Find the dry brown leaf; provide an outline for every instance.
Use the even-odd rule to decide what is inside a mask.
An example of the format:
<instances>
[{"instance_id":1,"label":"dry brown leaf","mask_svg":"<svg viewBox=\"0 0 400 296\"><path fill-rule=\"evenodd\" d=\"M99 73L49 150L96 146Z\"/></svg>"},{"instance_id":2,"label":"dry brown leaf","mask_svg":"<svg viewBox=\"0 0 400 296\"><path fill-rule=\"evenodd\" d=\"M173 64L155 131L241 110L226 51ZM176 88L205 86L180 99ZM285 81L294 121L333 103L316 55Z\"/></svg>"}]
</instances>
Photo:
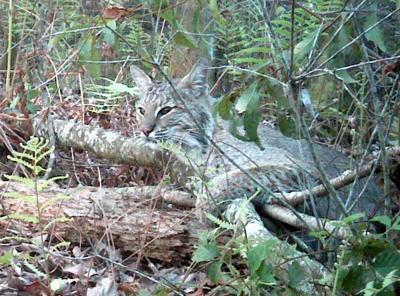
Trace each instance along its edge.
<instances>
[{"instance_id":1,"label":"dry brown leaf","mask_svg":"<svg viewBox=\"0 0 400 296\"><path fill-rule=\"evenodd\" d=\"M114 7L108 7L103 10L102 17L105 19L113 19L117 21L124 17L127 17L133 14L133 9L123 8L125 7L112 6Z\"/></svg>"}]
</instances>

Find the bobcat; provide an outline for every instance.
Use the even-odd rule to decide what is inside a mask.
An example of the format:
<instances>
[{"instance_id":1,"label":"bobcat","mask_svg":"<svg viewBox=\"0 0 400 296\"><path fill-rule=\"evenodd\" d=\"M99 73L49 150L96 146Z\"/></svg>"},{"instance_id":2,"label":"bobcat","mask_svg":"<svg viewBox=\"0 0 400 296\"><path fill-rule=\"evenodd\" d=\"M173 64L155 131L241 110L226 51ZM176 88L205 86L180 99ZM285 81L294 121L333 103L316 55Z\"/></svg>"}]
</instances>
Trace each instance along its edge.
<instances>
[{"instance_id":1,"label":"bobcat","mask_svg":"<svg viewBox=\"0 0 400 296\"><path fill-rule=\"evenodd\" d=\"M141 135L151 142L168 141L181 145L184 151L200 150L204 153L208 151L207 164L209 168L206 174L209 180L206 190L197 190L196 208L198 216L203 217L205 211L215 211L222 208L224 201L253 195L258 189L249 178L250 174L265 186L276 192L282 191L286 192L302 190L311 188L319 183L319 176L314 164L308 144L303 140L294 140L286 137L277 131L262 124L259 128L259 135L263 151L255 143L245 142L236 139L219 124L217 128L212 115L211 107L212 99L208 93L207 78L207 62L201 59L183 79L174 81L174 89L168 83L154 82L141 70L133 65L130 70L132 77L140 91L140 97L137 103L137 110ZM326 147L315 145L314 149L318 159L330 178L335 177L349 168L350 161L342 154ZM374 186L369 186L363 191L363 184L359 182L351 197L344 191L339 193L348 206L358 198L358 192L363 192L363 199L354 206L352 211L361 211L372 212L378 200L379 190ZM317 207L312 210L308 203L304 203L304 210L324 218L337 219L341 213L334 200L330 202L329 198L319 198L317 202ZM220 149L209 146L211 137ZM226 156L235 161L235 165L226 159Z\"/></svg>"},{"instance_id":2,"label":"bobcat","mask_svg":"<svg viewBox=\"0 0 400 296\"><path fill-rule=\"evenodd\" d=\"M134 66L130 68L131 74L140 92L140 99L137 104L137 113L139 120L140 132L146 139L153 142L160 141L171 141L181 146L184 150L199 149L204 152L206 151L213 133L214 125L213 119L211 113L211 99L208 94L207 73L207 60L201 59L186 76L177 83L174 90L169 83L153 83L151 79L140 69ZM178 92L180 99L176 96L175 89Z\"/></svg>"}]
</instances>

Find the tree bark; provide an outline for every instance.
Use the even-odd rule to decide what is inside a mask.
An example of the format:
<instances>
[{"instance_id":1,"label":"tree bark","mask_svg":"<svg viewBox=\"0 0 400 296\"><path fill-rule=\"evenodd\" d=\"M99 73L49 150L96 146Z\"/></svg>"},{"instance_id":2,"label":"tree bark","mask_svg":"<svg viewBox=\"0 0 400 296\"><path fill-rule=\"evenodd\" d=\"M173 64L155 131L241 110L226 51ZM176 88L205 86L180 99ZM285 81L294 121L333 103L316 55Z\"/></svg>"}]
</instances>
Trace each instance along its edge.
<instances>
[{"instance_id":1,"label":"tree bark","mask_svg":"<svg viewBox=\"0 0 400 296\"><path fill-rule=\"evenodd\" d=\"M95 242L103 239L107 243L126 252L158 259L165 262L181 262L191 257L197 233L202 227L191 211L168 207L159 200L164 199L188 198L188 193L154 187L132 188L114 188L80 187L64 190L54 184L39 196L39 207L43 207L39 224L29 222L16 218L16 213L26 217L32 217L39 218L37 205L23 201L19 198L1 197L2 216L9 216L13 218L0 221L3 231L11 227L18 227L23 234L35 236L40 229L40 225L50 233L49 237L60 237L67 241L78 243L85 241ZM19 183L0 181L0 188L2 192L14 192L35 195L34 191Z\"/></svg>"},{"instance_id":2,"label":"tree bark","mask_svg":"<svg viewBox=\"0 0 400 296\"><path fill-rule=\"evenodd\" d=\"M158 145L146 142L140 138L131 138L125 137L116 132L69 121L61 120L54 120L54 128L57 138L57 143L64 147L71 147L95 153L97 157L107 159L119 163L129 164L133 166L148 167L154 167L160 169L169 173L174 182L184 186L188 177L193 176L192 168L185 163L185 161L175 154L165 150L160 149ZM34 128L40 136L47 137L47 127L38 119L34 120Z\"/></svg>"}]
</instances>

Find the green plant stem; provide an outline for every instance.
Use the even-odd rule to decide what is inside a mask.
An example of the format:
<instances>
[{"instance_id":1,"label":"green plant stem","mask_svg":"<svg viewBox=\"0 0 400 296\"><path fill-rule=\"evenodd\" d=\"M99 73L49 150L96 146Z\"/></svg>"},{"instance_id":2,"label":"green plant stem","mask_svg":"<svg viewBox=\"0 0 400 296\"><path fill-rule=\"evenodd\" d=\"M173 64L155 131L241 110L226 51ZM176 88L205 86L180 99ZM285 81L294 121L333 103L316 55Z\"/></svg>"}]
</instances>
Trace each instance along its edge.
<instances>
[{"instance_id":1,"label":"green plant stem","mask_svg":"<svg viewBox=\"0 0 400 296\"><path fill-rule=\"evenodd\" d=\"M38 213L38 224L39 226L41 243L40 246L42 253L43 257L44 267L47 279L47 285L49 285L50 281L50 274L48 266L47 256L47 252L45 246L44 231L44 227L42 217L42 209L40 201L40 194L38 185L39 179L36 169L39 165L38 161L39 157L38 152L36 149L34 152L34 168L33 172L34 188L36 200L36 205ZM39 154L42 153L41 151Z\"/></svg>"},{"instance_id":2,"label":"green plant stem","mask_svg":"<svg viewBox=\"0 0 400 296\"><path fill-rule=\"evenodd\" d=\"M6 82L6 100L10 101L11 99L11 91L10 87L11 77L11 72L12 52L12 30L13 22L12 18L13 14L13 0L9 0L8 19L8 34L7 55L7 61Z\"/></svg>"},{"instance_id":3,"label":"green plant stem","mask_svg":"<svg viewBox=\"0 0 400 296\"><path fill-rule=\"evenodd\" d=\"M337 265L334 281L334 283L332 292L332 296L335 296L336 294L337 287L338 283L339 275L340 268L343 262L343 258L342 260L344 254L344 250L343 249L340 258L340 260Z\"/></svg>"}]
</instances>

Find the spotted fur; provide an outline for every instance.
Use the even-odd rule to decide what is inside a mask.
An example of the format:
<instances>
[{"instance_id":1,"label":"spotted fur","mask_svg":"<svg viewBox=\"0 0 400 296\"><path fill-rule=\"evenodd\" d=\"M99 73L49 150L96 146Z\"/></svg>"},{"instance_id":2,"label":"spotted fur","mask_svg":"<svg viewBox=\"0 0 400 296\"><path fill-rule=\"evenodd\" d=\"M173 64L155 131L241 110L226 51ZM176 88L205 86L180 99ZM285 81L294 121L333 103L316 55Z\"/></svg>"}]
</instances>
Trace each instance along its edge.
<instances>
[{"instance_id":1,"label":"spotted fur","mask_svg":"<svg viewBox=\"0 0 400 296\"><path fill-rule=\"evenodd\" d=\"M207 61L202 59L193 68L186 76L179 81L174 81L174 88L167 82L154 82L140 69L134 66L131 67L131 74L134 81L140 92L140 97L137 103L137 112L141 134L146 140L154 142L165 141L172 142L181 146L183 150L187 151L195 149L199 149L204 153L207 149L209 144L209 140L212 136L214 125L213 119L211 114L210 97L208 93L207 74Z\"/></svg>"}]
</instances>

